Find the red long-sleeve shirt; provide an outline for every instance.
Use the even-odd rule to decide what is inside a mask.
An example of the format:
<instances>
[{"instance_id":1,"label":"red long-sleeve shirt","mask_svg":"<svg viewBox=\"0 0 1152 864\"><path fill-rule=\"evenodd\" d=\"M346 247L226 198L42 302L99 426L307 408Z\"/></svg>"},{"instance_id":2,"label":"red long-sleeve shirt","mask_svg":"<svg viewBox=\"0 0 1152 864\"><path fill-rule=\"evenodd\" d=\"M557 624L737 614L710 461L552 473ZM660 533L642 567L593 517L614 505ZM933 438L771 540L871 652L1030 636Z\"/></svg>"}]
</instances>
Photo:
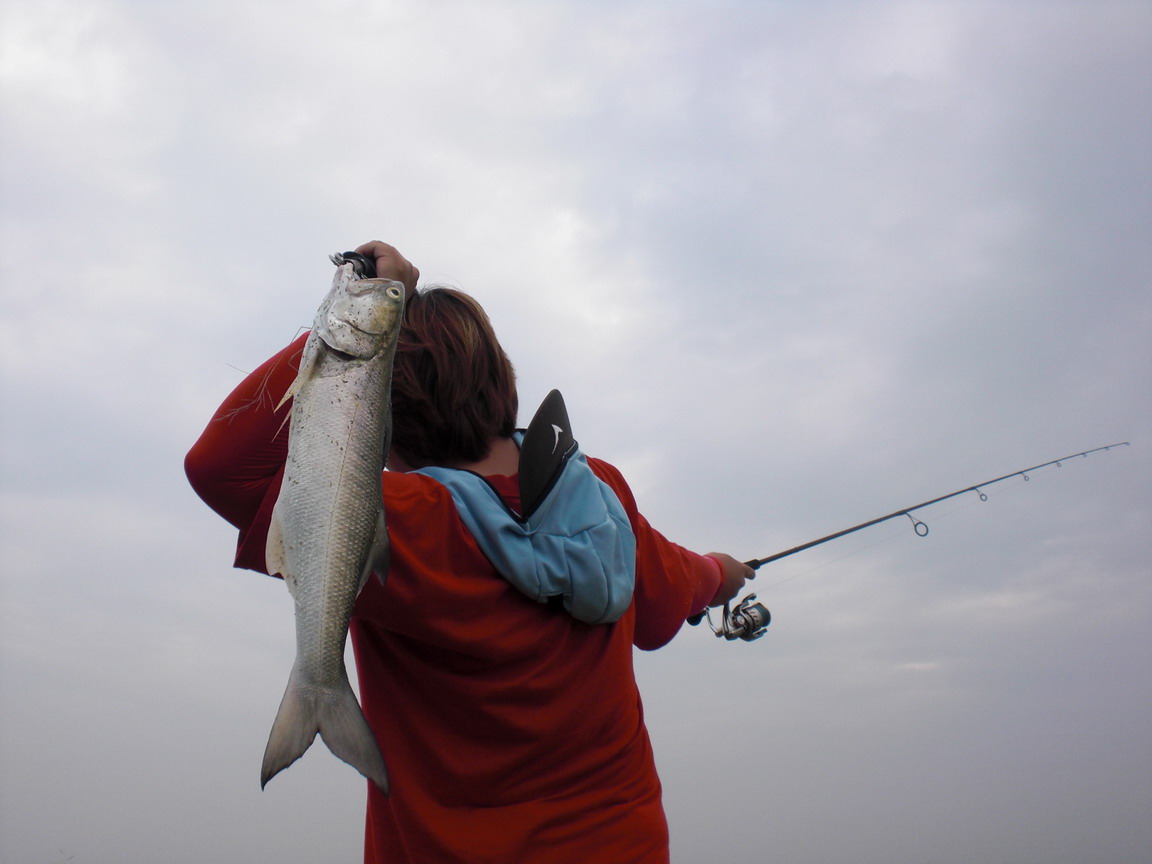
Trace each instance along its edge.
<instances>
[{"instance_id":1,"label":"red long-sleeve shirt","mask_svg":"<svg viewBox=\"0 0 1152 864\"><path fill-rule=\"evenodd\" d=\"M393 551L385 585L371 578L358 599L351 627L363 707L388 763L393 793L387 799L369 783L365 861L404 864L435 862L655 864L668 861L668 839L660 789L632 666L632 648L655 649L672 639L687 616L701 610L720 586L719 565L666 540L642 516L622 475L610 464L589 457L594 472L618 494L637 537L636 587L631 607L611 625L589 625L524 596L491 566L459 519L450 492L424 475L384 472L381 492ZM235 566L265 572L264 549L271 510L278 494L288 445L287 407L272 411L294 376L303 337L250 374L220 407L185 460L190 483L207 504L240 530ZM516 477L491 477L491 481L513 508L518 506Z\"/></svg>"}]
</instances>

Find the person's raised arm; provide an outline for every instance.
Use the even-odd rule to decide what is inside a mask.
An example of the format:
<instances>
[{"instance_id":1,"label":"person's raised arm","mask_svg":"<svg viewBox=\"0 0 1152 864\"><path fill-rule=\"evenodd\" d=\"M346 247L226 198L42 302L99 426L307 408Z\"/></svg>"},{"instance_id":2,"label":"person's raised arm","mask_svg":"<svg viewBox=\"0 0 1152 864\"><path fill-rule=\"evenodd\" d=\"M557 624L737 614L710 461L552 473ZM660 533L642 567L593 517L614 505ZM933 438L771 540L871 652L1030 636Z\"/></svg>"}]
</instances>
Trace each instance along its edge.
<instances>
[{"instance_id":1,"label":"person's raised arm","mask_svg":"<svg viewBox=\"0 0 1152 864\"><path fill-rule=\"evenodd\" d=\"M248 375L223 402L185 458L185 470L191 486L209 506L233 525L243 530L248 527L285 460L288 447L288 419L291 402L275 409L297 373L306 333Z\"/></svg>"}]
</instances>

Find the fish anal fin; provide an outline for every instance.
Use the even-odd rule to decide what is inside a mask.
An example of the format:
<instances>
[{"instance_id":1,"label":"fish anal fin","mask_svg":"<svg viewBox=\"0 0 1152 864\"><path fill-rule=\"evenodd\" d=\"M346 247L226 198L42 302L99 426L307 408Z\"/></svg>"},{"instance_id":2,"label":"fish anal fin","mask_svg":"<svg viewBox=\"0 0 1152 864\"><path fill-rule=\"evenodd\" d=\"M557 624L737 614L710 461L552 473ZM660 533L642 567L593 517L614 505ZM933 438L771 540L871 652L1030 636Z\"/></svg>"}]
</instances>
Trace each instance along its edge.
<instances>
[{"instance_id":1,"label":"fish anal fin","mask_svg":"<svg viewBox=\"0 0 1152 864\"><path fill-rule=\"evenodd\" d=\"M269 524L265 548L265 561L267 572L272 575L287 576L287 570L282 528L279 511L279 500L274 507Z\"/></svg>"}]
</instances>

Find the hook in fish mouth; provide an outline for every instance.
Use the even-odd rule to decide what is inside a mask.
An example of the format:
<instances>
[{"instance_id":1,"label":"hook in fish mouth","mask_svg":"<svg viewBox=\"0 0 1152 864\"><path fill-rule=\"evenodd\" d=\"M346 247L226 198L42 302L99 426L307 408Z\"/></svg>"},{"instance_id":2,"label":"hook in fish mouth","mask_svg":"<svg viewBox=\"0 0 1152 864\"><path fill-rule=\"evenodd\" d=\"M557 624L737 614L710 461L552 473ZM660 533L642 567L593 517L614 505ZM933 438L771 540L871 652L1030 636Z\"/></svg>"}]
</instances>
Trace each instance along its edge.
<instances>
[{"instance_id":1,"label":"hook in fish mouth","mask_svg":"<svg viewBox=\"0 0 1152 864\"><path fill-rule=\"evenodd\" d=\"M330 255L329 259L338 267L346 263L351 263L356 274L362 278L376 278L375 261L357 252L345 252Z\"/></svg>"}]
</instances>

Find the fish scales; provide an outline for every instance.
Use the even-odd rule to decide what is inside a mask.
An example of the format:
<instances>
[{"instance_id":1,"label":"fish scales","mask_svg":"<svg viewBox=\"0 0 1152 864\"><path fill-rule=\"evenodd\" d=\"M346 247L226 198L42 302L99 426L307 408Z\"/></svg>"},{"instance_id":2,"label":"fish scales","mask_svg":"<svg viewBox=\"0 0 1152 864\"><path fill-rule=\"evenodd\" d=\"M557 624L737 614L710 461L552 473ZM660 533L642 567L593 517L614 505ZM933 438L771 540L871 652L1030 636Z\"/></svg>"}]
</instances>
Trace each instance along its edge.
<instances>
[{"instance_id":1,"label":"fish scales","mask_svg":"<svg viewBox=\"0 0 1152 864\"><path fill-rule=\"evenodd\" d=\"M299 374L284 398L293 397L288 453L281 490L272 515L266 553L269 571L282 574L295 603L297 657L270 736L262 767L262 785L301 756L319 733L331 751L387 792L389 783L383 757L352 690L344 662L345 644L355 599L373 571L382 581L387 571L388 543L380 490L381 474L390 436L390 388L392 364L403 309L404 289L401 283L378 279L357 279L351 263L339 267L329 293L321 305L302 355Z\"/></svg>"}]
</instances>

